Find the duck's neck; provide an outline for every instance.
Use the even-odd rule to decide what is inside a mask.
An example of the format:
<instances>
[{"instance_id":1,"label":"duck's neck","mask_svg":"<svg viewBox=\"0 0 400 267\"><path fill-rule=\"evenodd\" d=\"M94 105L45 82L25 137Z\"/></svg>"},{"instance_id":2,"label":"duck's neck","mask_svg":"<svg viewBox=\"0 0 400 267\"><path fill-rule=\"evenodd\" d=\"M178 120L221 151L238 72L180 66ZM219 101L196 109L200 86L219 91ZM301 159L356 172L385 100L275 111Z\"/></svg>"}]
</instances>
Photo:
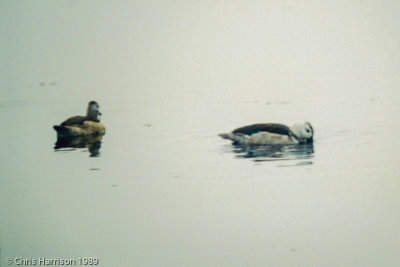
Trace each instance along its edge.
<instances>
[{"instance_id":1,"label":"duck's neck","mask_svg":"<svg viewBox=\"0 0 400 267\"><path fill-rule=\"evenodd\" d=\"M300 143L304 142L305 141L300 138L300 132L299 125L297 124L295 124L290 127L293 137Z\"/></svg>"},{"instance_id":2,"label":"duck's neck","mask_svg":"<svg viewBox=\"0 0 400 267\"><path fill-rule=\"evenodd\" d=\"M97 110L98 109L92 106L89 106L87 112L87 116L90 120L97 121L98 121L99 111Z\"/></svg>"}]
</instances>

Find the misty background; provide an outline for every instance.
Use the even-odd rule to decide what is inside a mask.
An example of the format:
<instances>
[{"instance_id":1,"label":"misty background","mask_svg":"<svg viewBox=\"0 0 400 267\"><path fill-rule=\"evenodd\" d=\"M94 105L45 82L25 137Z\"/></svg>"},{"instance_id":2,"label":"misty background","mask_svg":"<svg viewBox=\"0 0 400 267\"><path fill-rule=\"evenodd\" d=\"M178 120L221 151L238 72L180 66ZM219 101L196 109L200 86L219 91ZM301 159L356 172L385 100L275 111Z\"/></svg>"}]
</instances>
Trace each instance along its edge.
<instances>
[{"instance_id":1,"label":"misty background","mask_svg":"<svg viewBox=\"0 0 400 267\"><path fill-rule=\"evenodd\" d=\"M0 225L1 262L6 257L99 257L101 266L176 266L313 265L336 266L395 266L399 265L400 219L399 175L396 166L400 159L400 92L400 1L120 1L5 1L0 2ZM249 158L216 135L250 123L275 122L287 124L305 120L310 121L315 130L314 152L306 158L285 156ZM56 135L52 127L71 116L83 114L90 99L99 102L107 132L101 141L100 157L90 157L86 149L53 150Z\"/></svg>"}]
</instances>

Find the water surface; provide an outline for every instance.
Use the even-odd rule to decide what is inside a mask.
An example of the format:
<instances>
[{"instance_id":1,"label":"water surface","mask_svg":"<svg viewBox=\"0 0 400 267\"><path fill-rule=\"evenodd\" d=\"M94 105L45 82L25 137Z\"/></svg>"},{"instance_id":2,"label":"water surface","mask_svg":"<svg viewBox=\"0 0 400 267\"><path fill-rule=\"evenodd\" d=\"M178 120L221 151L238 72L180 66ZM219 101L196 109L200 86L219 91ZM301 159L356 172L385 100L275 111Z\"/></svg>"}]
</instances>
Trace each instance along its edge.
<instances>
[{"instance_id":1,"label":"water surface","mask_svg":"<svg viewBox=\"0 0 400 267\"><path fill-rule=\"evenodd\" d=\"M0 94L0 233L1 257L52 258L99 257L101 266L288 266L305 265L328 266L395 266L399 264L400 218L399 175L395 164L400 161L400 101L398 15L394 13L397 3L372 2L364 5L342 3L313 5L285 4L254 4L174 1L167 5L157 1L138 3L119 1L112 5L99 1L95 3L43 1L40 7L28 1L6 1L1 3L2 36L9 36L7 42L2 42ZM316 133L314 145L263 147L240 147L218 137L218 133L225 132L247 124L263 122L293 123L299 120L311 121ZM90 99L99 102L107 134L89 146L55 148L57 139L52 126L73 115L83 114Z\"/></svg>"}]
</instances>

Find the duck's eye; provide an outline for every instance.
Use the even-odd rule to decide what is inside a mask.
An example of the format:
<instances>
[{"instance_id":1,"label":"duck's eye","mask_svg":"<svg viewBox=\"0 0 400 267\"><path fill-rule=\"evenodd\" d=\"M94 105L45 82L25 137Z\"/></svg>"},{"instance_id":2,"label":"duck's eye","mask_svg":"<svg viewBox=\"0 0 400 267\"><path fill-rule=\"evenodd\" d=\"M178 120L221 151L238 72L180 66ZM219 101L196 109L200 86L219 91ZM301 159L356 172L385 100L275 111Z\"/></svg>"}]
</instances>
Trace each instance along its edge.
<instances>
[{"instance_id":1,"label":"duck's eye","mask_svg":"<svg viewBox=\"0 0 400 267\"><path fill-rule=\"evenodd\" d=\"M305 132L310 133L310 130L308 129L305 130L307 131Z\"/></svg>"}]
</instances>

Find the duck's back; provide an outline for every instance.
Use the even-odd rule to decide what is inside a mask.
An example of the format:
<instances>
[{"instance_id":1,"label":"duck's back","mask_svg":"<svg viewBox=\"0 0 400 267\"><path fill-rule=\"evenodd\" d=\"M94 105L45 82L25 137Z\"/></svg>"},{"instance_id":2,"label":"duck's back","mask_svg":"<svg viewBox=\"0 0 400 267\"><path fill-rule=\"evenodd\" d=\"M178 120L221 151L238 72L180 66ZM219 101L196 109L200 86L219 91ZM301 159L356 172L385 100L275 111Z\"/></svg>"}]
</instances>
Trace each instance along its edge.
<instances>
[{"instance_id":1,"label":"duck's back","mask_svg":"<svg viewBox=\"0 0 400 267\"><path fill-rule=\"evenodd\" d=\"M82 125L87 121L99 122L99 120L95 120L88 118L90 117L84 116L75 116L68 119L61 123L61 126L67 126Z\"/></svg>"},{"instance_id":2,"label":"duck's back","mask_svg":"<svg viewBox=\"0 0 400 267\"><path fill-rule=\"evenodd\" d=\"M261 132L266 132L276 134L286 135L291 136L291 132L288 126L282 124L274 123L262 123L258 124L254 124L238 128L232 131L232 133L239 134L243 134L250 135L255 134Z\"/></svg>"},{"instance_id":3,"label":"duck's back","mask_svg":"<svg viewBox=\"0 0 400 267\"><path fill-rule=\"evenodd\" d=\"M98 120L92 119L85 116L75 116L66 120L62 123L53 127L57 132L59 136L79 136L83 135L104 134L105 132L105 128L103 124Z\"/></svg>"}]
</instances>

